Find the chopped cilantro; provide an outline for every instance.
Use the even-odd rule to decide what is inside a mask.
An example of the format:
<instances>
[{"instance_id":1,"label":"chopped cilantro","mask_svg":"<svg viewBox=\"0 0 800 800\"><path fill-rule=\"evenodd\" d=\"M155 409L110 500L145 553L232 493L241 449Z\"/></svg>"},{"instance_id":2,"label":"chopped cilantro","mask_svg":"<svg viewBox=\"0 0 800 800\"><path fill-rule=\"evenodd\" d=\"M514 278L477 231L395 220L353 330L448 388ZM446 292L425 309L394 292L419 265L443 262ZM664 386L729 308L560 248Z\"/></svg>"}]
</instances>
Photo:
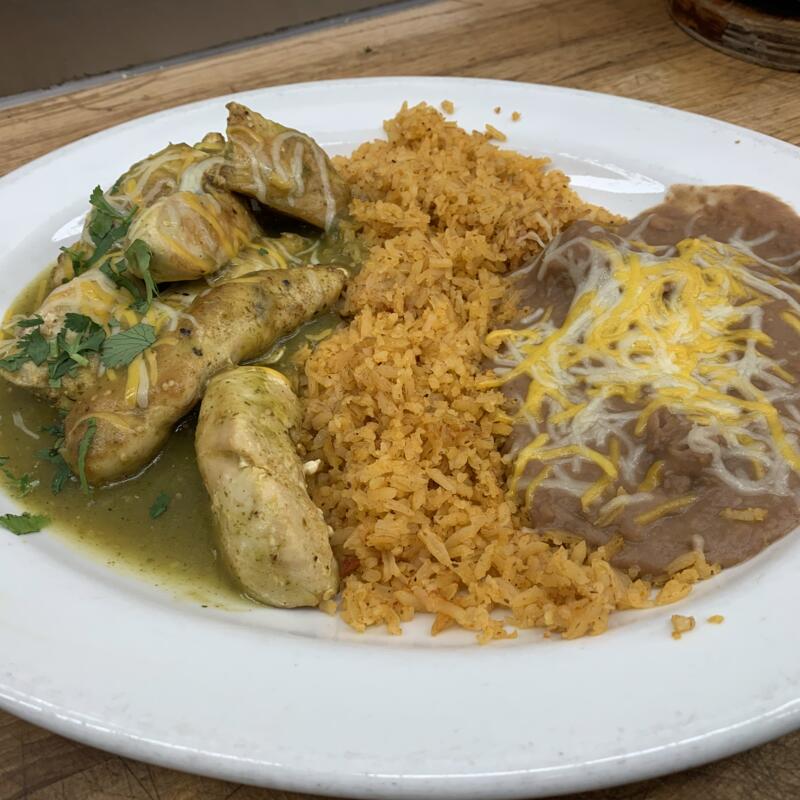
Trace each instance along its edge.
<instances>
[{"instance_id":1,"label":"chopped cilantro","mask_svg":"<svg viewBox=\"0 0 800 800\"><path fill-rule=\"evenodd\" d=\"M17 477L6 465L10 458L5 456L0 456L0 472L2 472L13 486L18 496L23 497L30 493L38 484L38 480L32 479L26 472Z\"/></svg>"},{"instance_id":2,"label":"chopped cilantro","mask_svg":"<svg viewBox=\"0 0 800 800\"><path fill-rule=\"evenodd\" d=\"M58 441L49 449L45 449L37 451L37 457L41 460L47 461L53 464L55 468L50 484L52 493L55 495L61 492L66 481L71 477L72 473L69 467L60 452L60 448L63 444L63 433L62 438Z\"/></svg>"},{"instance_id":3,"label":"chopped cilantro","mask_svg":"<svg viewBox=\"0 0 800 800\"><path fill-rule=\"evenodd\" d=\"M94 321L88 316L73 312L66 312L64 319L64 327L69 330L79 333L85 332L90 328Z\"/></svg>"},{"instance_id":4,"label":"chopped cilantro","mask_svg":"<svg viewBox=\"0 0 800 800\"><path fill-rule=\"evenodd\" d=\"M132 277L127 274L127 262L123 259L114 264L106 263L100 267L100 271L114 283L118 287L127 290L134 299L135 304L145 299L140 288Z\"/></svg>"},{"instance_id":5,"label":"chopped cilantro","mask_svg":"<svg viewBox=\"0 0 800 800\"><path fill-rule=\"evenodd\" d=\"M146 313L158 291L150 270L150 262L152 255L150 248L143 240L137 239L125 251L124 257L113 263L107 263L101 266L100 270L118 287L127 290L133 299L130 307L141 314ZM145 286L144 293L135 278L141 278Z\"/></svg>"},{"instance_id":6,"label":"chopped cilantro","mask_svg":"<svg viewBox=\"0 0 800 800\"><path fill-rule=\"evenodd\" d=\"M49 356L50 348L48 342L38 329L34 330L22 337L22 342L26 353L30 359L37 367L45 362Z\"/></svg>"},{"instance_id":7,"label":"chopped cilantro","mask_svg":"<svg viewBox=\"0 0 800 800\"><path fill-rule=\"evenodd\" d=\"M0 368L12 372L18 371L24 363L30 360L28 356L22 353L18 353L2 359L0 359Z\"/></svg>"},{"instance_id":8,"label":"chopped cilantro","mask_svg":"<svg viewBox=\"0 0 800 800\"><path fill-rule=\"evenodd\" d=\"M49 518L44 515L31 514L28 511L21 514L8 514L0 515L0 526L8 530L16 535L23 535L40 531L46 525L50 522Z\"/></svg>"},{"instance_id":9,"label":"chopped cilantro","mask_svg":"<svg viewBox=\"0 0 800 800\"><path fill-rule=\"evenodd\" d=\"M78 458L78 473L81 487L84 493L88 494L90 489L85 471L85 462L86 456L96 433L97 424L95 418L88 418L86 429L79 443Z\"/></svg>"},{"instance_id":10,"label":"chopped cilantro","mask_svg":"<svg viewBox=\"0 0 800 800\"><path fill-rule=\"evenodd\" d=\"M36 315L30 318L22 320L16 323L18 327L26 328L31 327L38 327L44 323L43 317Z\"/></svg>"},{"instance_id":11,"label":"chopped cilantro","mask_svg":"<svg viewBox=\"0 0 800 800\"><path fill-rule=\"evenodd\" d=\"M40 430L44 433L47 433L53 436L57 439L63 439L64 435L64 426L62 422L47 426L42 426Z\"/></svg>"},{"instance_id":12,"label":"chopped cilantro","mask_svg":"<svg viewBox=\"0 0 800 800\"><path fill-rule=\"evenodd\" d=\"M80 252L77 247L60 247L61 252L68 256L71 261L74 275L76 276L85 271L87 258Z\"/></svg>"},{"instance_id":13,"label":"chopped cilantro","mask_svg":"<svg viewBox=\"0 0 800 800\"><path fill-rule=\"evenodd\" d=\"M259 255L264 256L270 255L269 254L268 250L262 247L260 247L257 251Z\"/></svg>"},{"instance_id":14,"label":"chopped cilantro","mask_svg":"<svg viewBox=\"0 0 800 800\"><path fill-rule=\"evenodd\" d=\"M15 478L17 492L19 497L23 497L30 493L39 483L39 481L30 477L27 473L24 473L20 476Z\"/></svg>"},{"instance_id":15,"label":"chopped cilantro","mask_svg":"<svg viewBox=\"0 0 800 800\"><path fill-rule=\"evenodd\" d=\"M149 510L149 514L152 519L155 519L167 511L172 497L168 494L162 491L156 497Z\"/></svg>"},{"instance_id":16,"label":"chopped cilantro","mask_svg":"<svg viewBox=\"0 0 800 800\"><path fill-rule=\"evenodd\" d=\"M56 468L51 481L51 490L54 495L61 492L66 481L72 476L72 472L60 452L56 451L50 460L55 464Z\"/></svg>"},{"instance_id":17,"label":"chopped cilantro","mask_svg":"<svg viewBox=\"0 0 800 800\"><path fill-rule=\"evenodd\" d=\"M81 259L77 265L72 251L66 250L72 259L76 275L87 270L96 263L120 240L126 235L136 210L135 205L127 214L118 210L108 202L100 186L96 186L90 197L90 204L95 208L89 223L88 231L94 246L94 252L86 259Z\"/></svg>"},{"instance_id":18,"label":"chopped cilantro","mask_svg":"<svg viewBox=\"0 0 800 800\"><path fill-rule=\"evenodd\" d=\"M64 443L64 428L63 419L53 425L41 427L42 432L52 435L55 440L52 446L48 449L39 450L36 455L38 459L49 462L56 467L50 484L53 494L59 494L65 483L71 476L72 472L61 454L60 450Z\"/></svg>"},{"instance_id":19,"label":"chopped cilantro","mask_svg":"<svg viewBox=\"0 0 800 800\"><path fill-rule=\"evenodd\" d=\"M152 253L148 245L142 239L136 239L128 248L125 253L125 258L129 268L145 282L146 297L144 301L139 300L133 304L134 309L143 314L148 310L153 299L159 294L150 270L150 264Z\"/></svg>"},{"instance_id":20,"label":"chopped cilantro","mask_svg":"<svg viewBox=\"0 0 800 800\"><path fill-rule=\"evenodd\" d=\"M50 385L56 387L61 386L61 379L67 374L72 375L77 367L88 365L88 356L98 352L106 338L106 331L88 316L75 313L67 313L62 327L53 339L47 341L37 326L16 341L17 351L0 360L0 368L13 372L17 371L27 362L31 360L37 367L47 363Z\"/></svg>"},{"instance_id":21,"label":"chopped cilantro","mask_svg":"<svg viewBox=\"0 0 800 800\"><path fill-rule=\"evenodd\" d=\"M116 333L106 339L103 345L101 359L103 365L109 368L115 368L128 365L140 354L150 347L157 340L154 327L145 323L139 323L129 329Z\"/></svg>"},{"instance_id":22,"label":"chopped cilantro","mask_svg":"<svg viewBox=\"0 0 800 800\"><path fill-rule=\"evenodd\" d=\"M18 339L17 344L17 352L0 360L0 367L11 372L16 372L29 360L38 366L44 363L49 355L49 344L37 327Z\"/></svg>"},{"instance_id":23,"label":"chopped cilantro","mask_svg":"<svg viewBox=\"0 0 800 800\"><path fill-rule=\"evenodd\" d=\"M112 219L124 219L126 215L110 204L106 198L101 187L98 185L91 191L89 202L95 208L97 213Z\"/></svg>"},{"instance_id":24,"label":"chopped cilantro","mask_svg":"<svg viewBox=\"0 0 800 800\"><path fill-rule=\"evenodd\" d=\"M58 386L64 375L73 375L77 366L86 366L88 362L88 356L99 352L106 338L105 330L90 318L84 315L72 313L68 313L65 317L64 325L56 336L54 351L50 353L49 366L49 376L51 385ZM68 332L76 334L75 336L68 336Z\"/></svg>"}]
</instances>

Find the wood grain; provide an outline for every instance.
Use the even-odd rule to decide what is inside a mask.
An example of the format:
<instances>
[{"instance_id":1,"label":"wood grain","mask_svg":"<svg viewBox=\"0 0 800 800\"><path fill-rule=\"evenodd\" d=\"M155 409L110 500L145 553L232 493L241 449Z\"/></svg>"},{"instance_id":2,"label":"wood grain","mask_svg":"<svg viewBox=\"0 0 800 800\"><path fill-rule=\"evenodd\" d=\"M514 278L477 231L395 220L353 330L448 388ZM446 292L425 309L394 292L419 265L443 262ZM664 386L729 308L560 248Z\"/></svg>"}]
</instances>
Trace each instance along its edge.
<instances>
[{"instance_id":1,"label":"wood grain","mask_svg":"<svg viewBox=\"0 0 800 800\"><path fill-rule=\"evenodd\" d=\"M442 0L370 19L260 44L227 54L0 111L0 174L73 140L111 125L180 103L261 86L325 78L382 75L466 75L555 84L624 95L714 116L800 144L800 77L733 59L701 45L672 24L661 0ZM152 767L75 744L0 712L0 800L224 800L295 800L299 795L249 788ZM670 777L579 796L583 800L788 800L800 797L800 736L800 732L733 758Z\"/></svg>"}]
</instances>

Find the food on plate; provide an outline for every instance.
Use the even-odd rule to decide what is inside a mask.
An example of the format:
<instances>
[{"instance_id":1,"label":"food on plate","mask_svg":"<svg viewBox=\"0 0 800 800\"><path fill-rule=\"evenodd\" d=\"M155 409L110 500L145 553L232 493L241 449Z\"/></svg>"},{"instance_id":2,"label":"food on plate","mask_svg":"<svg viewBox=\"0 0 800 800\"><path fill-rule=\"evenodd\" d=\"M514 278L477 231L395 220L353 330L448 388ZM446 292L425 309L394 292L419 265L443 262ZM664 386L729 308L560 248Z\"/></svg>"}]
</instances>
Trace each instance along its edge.
<instances>
[{"instance_id":1,"label":"food on plate","mask_svg":"<svg viewBox=\"0 0 800 800\"><path fill-rule=\"evenodd\" d=\"M664 203L611 230L579 222L553 240L541 256L514 276L525 317L490 335L491 343L503 342L497 379L518 410L506 447L512 462L511 485L532 526L541 531L568 530L598 546L621 534L623 542L612 561L654 575L694 547L710 561L727 567L751 556L796 526L800 513L798 380L800 369L800 286L792 275L800 246L800 216L771 196L744 187L675 187Z\"/></svg>"},{"instance_id":2,"label":"food on plate","mask_svg":"<svg viewBox=\"0 0 800 800\"><path fill-rule=\"evenodd\" d=\"M271 208L293 217L297 217L325 230L330 230L336 219L347 211L350 195L348 184L339 176L322 148L308 135L270 120L238 103L228 103L227 142L224 161L214 169L212 179L222 188L248 196Z\"/></svg>"},{"instance_id":3,"label":"food on plate","mask_svg":"<svg viewBox=\"0 0 800 800\"><path fill-rule=\"evenodd\" d=\"M6 380L51 400L75 400L93 387L105 371L101 351L107 338L120 330L119 319L126 319L130 328L143 324L150 326L155 336L174 330L182 312L197 293L197 288L184 286L170 289L151 301L143 314L131 309L132 297L145 297L145 284L130 278L124 285L116 283L102 268L93 267L65 283L58 285L47 295L34 316L13 315L5 326L10 337L0 342L0 373ZM118 269L122 261L113 260Z\"/></svg>"},{"instance_id":4,"label":"food on plate","mask_svg":"<svg viewBox=\"0 0 800 800\"><path fill-rule=\"evenodd\" d=\"M672 631L671 635L673 639L680 640L683 634L695 630L696 622L694 617L675 614L671 616Z\"/></svg>"},{"instance_id":5,"label":"food on plate","mask_svg":"<svg viewBox=\"0 0 800 800\"><path fill-rule=\"evenodd\" d=\"M252 601L286 607L308 605L334 609L357 631L382 624L393 634L420 612L431 614L431 633L463 627L485 642L536 627L568 638L605 632L612 611L668 604L687 596L694 583L753 555L794 527L799 512L800 420L796 387L800 371L800 217L777 199L746 187L674 187L664 202L629 221L584 201L549 162L497 147L501 131L466 132L427 105L405 107L385 125L386 139L363 143L349 156L330 159L310 137L232 103L225 137L211 133L195 146L173 145L132 167L110 190L93 192L85 231L52 271L25 291L5 318L0 365L10 391L0 399L0 448L15 452L2 474L33 511L93 532L94 541L150 542L136 563L143 569L202 562L206 577L222 565L227 580ZM24 388L58 407L58 418L43 402L22 400Z\"/></svg>"},{"instance_id":6,"label":"food on plate","mask_svg":"<svg viewBox=\"0 0 800 800\"><path fill-rule=\"evenodd\" d=\"M57 286L104 260L118 249L137 213L179 190L200 191L203 177L206 171L217 162L224 142L219 134L209 133L195 146L184 144L170 144L162 150L136 163L123 173L107 191L95 190L90 197L91 206L79 240L60 254L52 274L52 285Z\"/></svg>"},{"instance_id":7,"label":"food on plate","mask_svg":"<svg viewBox=\"0 0 800 800\"><path fill-rule=\"evenodd\" d=\"M239 250L259 234L258 226L244 202L228 192L213 190L196 192L178 191L161 198L138 214L129 228L127 236L128 242L142 241L150 250L149 272L157 282L191 280L213 273L236 256Z\"/></svg>"},{"instance_id":8,"label":"food on plate","mask_svg":"<svg viewBox=\"0 0 800 800\"><path fill-rule=\"evenodd\" d=\"M284 233L278 237L257 236L253 239L219 270L206 277L207 284L212 286L252 272L274 269L286 269L307 263L314 264L319 245L319 240L313 240L295 233Z\"/></svg>"},{"instance_id":9,"label":"food on plate","mask_svg":"<svg viewBox=\"0 0 800 800\"><path fill-rule=\"evenodd\" d=\"M220 553L230 572L248 596L265 603L282 607L315 606L334 597L338 588L338 567L330 545L331 530L307 493L305 471L315 464L303 465L289 432L298 427L302 416L301 404L284 375L268 367L246 366L221 372L208 383L201 406L196 435L198 465L211 501Z\"/></svg>"},{"instance_id":10,"label":"food on plate","mask_svg":"<svg viewBox=\"0 0 800 800\"><path fill-rule=\"evenodd\" d=\"M225 367L251 359L265 352L279 338L334 304L345 282L345 270L328 267L304 267L286 271L254 272L201 291L186 310L173 332L155 340L128 365L127 377L102 375L91 392L80 397L70 410L65 420L64 459L76 474L81 470L90 485L114 481L136 474L157 455L177 422L201 399L207 381ZM91 446L84 452L81 445L90 434Z\"/></svg>"}]
</instances>

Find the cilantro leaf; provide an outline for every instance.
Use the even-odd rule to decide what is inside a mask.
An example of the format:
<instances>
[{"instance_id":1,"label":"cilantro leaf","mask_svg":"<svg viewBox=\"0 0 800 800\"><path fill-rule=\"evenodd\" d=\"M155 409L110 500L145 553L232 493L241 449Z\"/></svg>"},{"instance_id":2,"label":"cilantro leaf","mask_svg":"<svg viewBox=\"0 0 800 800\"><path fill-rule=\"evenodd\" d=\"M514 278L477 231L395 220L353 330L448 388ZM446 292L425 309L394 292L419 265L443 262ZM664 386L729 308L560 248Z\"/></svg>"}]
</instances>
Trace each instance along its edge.
<instances>
[{"instance_id":1,"label":"cilantro leaf","mask_svg":"<svg viewBox=\"0 0 800 800\"><path fill-rule=\"evenodd\" d=\"M137 282L132 277L127 274L127 264L123 259L113 266L109 263L104 264L100 267L100 271L114 283L119 288L125 289L132 296L133 300L132 307L145 302L146 298Z\"/></svg>"},{"instance_id":2,"label":"cilantro leaf","mask_svg":"<svg viewBox=\"0 0 800 800\"><path fill-rule=\"evenodd\" d=\"M58 453L58 461L56 462L56 469L51 480L51 490L54 495L60 494L66 481L72 476L72 472L65 460Z\"/></svg>"},{"instance_id":3,"label":"cilantro leaf","mask_svg":"<svg viewBox=\"0 0 800 800\"><path fill-rule=\"evenodd\" d=\"M57 439L64 437L64 424L62 420L51 425L40 427L41 432L49 434Z\"/></svg>"},{"instance_id":4,"label":"cilantro leaf","mask_svg":"<svg viewBox=\"0 0 800 800\"><path fill-rule=\"evenodd\" d=\"M101 239L107 235L113 227L114 221L114 217L104 213L96 213L93 216L88 228L90 235L93 240Z\"/></svg>"},{"instance_id":5,"label":"cilantro leaf","mask_svg":"<svg viewBox=\"0 0 800 800\"><path fill-rule=\"evenodd\" d=\"M137 239L126 249L124 257L113 263L106 263L100 267L101 272L113 282L117 287L127 290L133 299L130 307L141 314L146 313L155 297L158 296L158 289L150 271L150 264L152 253L148 245L142 239ZM144 283L144 293L141 286L135 278L140 278Z\"/></svg>"},{"instance_id":6,"label":"cilantro leaf","mask_svg":"<svg viewBox=\"0 0 800 800\"><path fill-rule=\"evenodd\" d=\"M121 224L113 228L103 237L96 241L95 249L91 256L83 263L81 271L86 271L101 259L111 248L115 243L126 235L129 224Z\"/></svg>"},{"instance_id":7,"label":"cilantro leaf","mask_svg":"<svg viewBox=\"0 0 800 800\"><path fill-rule=\"evenodd\" d=\"M86 456L96 433L97 424L94 418L87 419L87 427L79 443L78 458L78 471L81 488L88 495L90 489L85 471L85 462Z\"/></svg>"},{"instance_id":8,"label":"cilantro leaf","mask_svg":"<svg viewBox=\"0 0 800 800\"><path fill-rule=\"evenodd\" d=\"M62 490L65 483L72 475L71 470L61 454L60 449L64 441L64 432L63 425L54 425L41 428L43 431L55 436L56 440L51 448L47 449L39 450L36 455L41 460L50 462L56 467L50 484L53 495L59 494Z\"/></svg>"},{"instance_id":9,"label":"cilantro leaf","mask_svg":"<svg viewBox=\"0 0 800 800\"><path fill-rule=\"evenodd\" d=\"M37 328L28 332L17 341L17 352L0 360L0 367L11 372L16 372L28 361L32 361L38 366L44 363L48 358L50 349L48 342L40 332Z\"/></svg>"},{"instance_id":10,"label":"cilantro leaf","mask_svg":"<svg viewBox=\"0 0 800 800\"><path fill-rule=\"evenodd\" d=\"M73 312L66 312L64 319L64 327L69 330L79 333L87 331L94 321L88 316Z\"/></svg>"},{"instance_id":11,"label":"cilantro leaf","mask_svg":"<svg viewBox=\"0 0 800 800\"><path fill-rule=\"evenodd\" d=\"M13 486L18 496L23 497L28 494L38 485L39 481L31 478L26 472L18 477L5 465L10 459L6 456L0 456L0 472L2 472Z\"/></svg>"},{"instance_id":12,"label":"cilantro leaf","mask_svg":"<svg viewBox=\"0 0 800 800\"><path fill-rule=\"evenodd\" d=\"M54 442L51 448L38 451L37 458L52 463L55 468L50 484L52 492L55 496L61 492L67 480L72 476L72 472L61 454L60 450L64 443L64 416L65 412L61 409L62 418L52 425L42 427L42 432L48 433L54 437Z\"/></svg>"},{"instance_id":13,"label":"cilantro leaf","mask_svg":"<svg viewBox=\"0 0 800 800\"><path fill-rule=\"evenodd\" d=\"M64 325L55 338L54 348L50 355L49 366L49 376L51 385L58 386L64 375L73 375L77 366L86 366L88 362L88 355L99 352L106 337L104 329L90 318L84 315L72 313L68 313L65 317ZM68 337L68 332L77 333L75 337Z\"/></svg>"},{"instance_id":14,"label":"cilantro leaf","mask_svg":"<svg viewBox=\"0 0 800 800\"><path fill-rule=\"evenodd\" d=\"M82 252L80 252L77 245L73 247L61 247L60 251L70 258L74 275L77 276L83 273L86 269L87 259Z\"/></svg>"},{"instance_id":15,"label":"cilantro leaf","mask_svg":"<svg viewBox=\"0 0 800 800\"><path fill-rule=\"evenodd\" d=\"M36 315L30 318L22 320L16 323L18 327L26 328L31 327L38 327L44 323L43 317Z\"/></svg>"},{"instance_id":16,"label":"cilantro leaf","mask_svg":"<svg viewBox=\"0 0 800 800\"><path fill-rule=\"evenodd\" d=\"M0 359L0 368L10 372L17 372L26 361L30 360L25 354L18 353L2 359Z\"/></svg>"},{"instance_id":17,"label":"cilantro leaf","mask_svg":"<svg viewBox=\"0 0 800 800\"><path fill-rule=\"evenodd\" d=\"M91 191L89 202L99 212L114 219L125 219L126 215L118 210L108 202L101 187L98 185Z\"/></svg>"},{"instance_id":18,"label":"cilantro leaf","mask_svg":"<svg viewBox=\"0 0 800 800\"><path fill-rule=\"evenodd\" d=\"M88 365L87 354L98 353L106 337L105 330L88 316L74 313L67 313L62 327L53 340L48 341L39 330L39 324L35 318L29 321L31 330L16 341L16 351L0 360L0 368L13 372L18 371L26 362L31 361L37 366L48 363L48 374L51 386L59 386L63 375L73 374L76 367Z\"/></svg>"},{"instance_id":19,"label":"cilantro leaf","mask_svg":"<svg viewBox=\"0 0 800 800\"><path fill-rule=\"evenodd\" d=\"M103 344L101 358L102 364L108 368L115 368L128 365L140 354L153 345L156 340L155 327L145 323L139 323L125 331L121 331L107 338Z\"/></svg>"},{"instance_id":20,"label":"cilantro leaf","mask_svg":"<svg viewBox=\"0 0 800 800\"><path fill-rule=\"evenodd\" d=\"M30 493L35 487L39 485L39 481L30 477L26 472L21 475L14 478L16 491L19 497L24 497Z\"/></svg>"},{"instance_id":21,"label":"cilantro leaf","mask_svg":"<svg viewBox=\"0 0 800 800\"><path fill-rule=\"evenodd\" d=\"M94 246L94 252L80 264L80 271L76 265L73 257L73 265L77 274L85 271L96 263L121 239L127 234L130 224L137 209L135 206L126 214L112 206L105 197L100 186L96 186L90 196L90 203L95 209L88 226L88 231Z\"/></svg>"},{"instance_id":22,"label":"cilantro leaf","mask_svg":"<svg viewBox=\"0 0 800 800\"><path fill-rule=\"evenodd\" d=\"M22 345L26 354L35 365L39 366L45 362L49 355L50 348L48 342L38 329L37 329L25 335L22 339Z\"/></svg>"},{"instance_id":23,"label":"cilantro leaf","mask_svg":"<svg viewBox=\"0 0 800 800\"><path fill-rule=\"evenodd\" d=\"M158 296L158 290L154 280L150 271L150 265L152 253L148 245L142 239L136 239L128 248L125 253L125 258L129 267L133 272L141 277L145 284L148 309L154 297Z\"/></svg>"},{"instance_id":24,"label":"cilantro leaf","mask_svg":"<svg viewBox=\"0 0 800 800\"><path fill-rule=\"evenodd\" d=\"M21 514L9 514L0 515L0 526L8 530L16 535L23 535L38 532L51 521L44 515L31 514L28 511Z\"/></svg>"},{"instance_id":25,"label":"cilantro leaf","mask_svg":"<svg viewBox=\"0 0 800 800\"><path fill-rule=\"evenodd\" d=\"M167 511L172 497L167 493L162 491L156 497L149 510L149 514L152 519L155 519Z\"/></svg>"},{"instance_id":26,"label":"cilantro leaf","mask_svg":"<svg viewBox=\"0 0 800 800\"><path fill-rule=\"evenodd\" d=\"M100 186L96 186L92 192L89 199L92 208L87 227L90 242L83 239L71 247L62 247L60 251L70 258L75 276L80 275L98 262L122 239L126 236L132 220L137 210L134 205L127 213L116 208L108 201Z\"/></svg>"}]
</instances>

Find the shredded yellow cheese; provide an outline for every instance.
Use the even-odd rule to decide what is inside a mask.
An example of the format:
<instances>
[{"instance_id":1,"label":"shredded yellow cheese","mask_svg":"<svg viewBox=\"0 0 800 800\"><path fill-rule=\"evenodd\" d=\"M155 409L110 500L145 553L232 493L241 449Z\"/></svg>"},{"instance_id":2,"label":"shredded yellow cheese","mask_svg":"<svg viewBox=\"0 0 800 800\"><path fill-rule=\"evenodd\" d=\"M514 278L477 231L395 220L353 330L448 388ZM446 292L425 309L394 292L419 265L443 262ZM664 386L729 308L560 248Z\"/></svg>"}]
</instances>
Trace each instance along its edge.
<instances>
[{"instance_id":1,"label":"shredded yellow cheese","mask_svg":"<svg viewBox=\"0 0 800 800\"><path fill-rule=\"evenodd\" d=\"M579 497L585 512L610 491L618 495L597 510L599 524L609 524L628 504L645 502L661 484L664 464L647 453L645 439L650 419L663 408L690 421L692 427L685 445L710 460L708 471L739 492L762 492L765 479L773 493L788 494L790 475L800 471L800 413L795 377L785 369L771 337L763 329L764 307L773 300L788 308L779 315L791 337L800 333L800 287L741 245L724 244L705 238L686 239L670 250L581 237L572 241L585 253L569 268L578 288L563 323L558 326L546 312L525 328L494 330L485 340L490 347L502 347L501 365L483 387L497 387L521 377L529 378L526 394L514 422L530 429L532 440L513 453L511 491L525 490L526 503L535 503L535 490L553 486ZM689 506L694 499L680 496L634 518L643 526ZM528 269L537 269L536 280L545 280L554 256L548 251ZM548 464L549 472L538 471L534 490L529 489L527 467L531 462ZM634 494L619 496L623 483L639 487ZM796 409L794 419L778 410L784 406ZM639 470L650 464L643 479Z\"/></svg>"},{"instance_id":2,"label":"shredded yellow cheese","mask_svg":"<svg viewBox=\"0 0 800 800\"><path fill-rule=\"evenodd\" d=\"M694 503L697 498L694 496L690 496L681 497L665 502L648 511L638 515L633 519L637 524L643 526L647 525L663 517L683 510Z\"/></svg>"},{"instance_id":3,"label":"shredded yellow cheese","mask_svg":"<svg viewBox=\"0 0 800 800\"><path fill-rule=\"evenodd\" d=\"M720 512L720 516L724 519L735 521L754 522L761 522L765 520L768 513L767 509L759 507L743 508L744 509L725 508Z\"/></svg>"}]
</instances>

